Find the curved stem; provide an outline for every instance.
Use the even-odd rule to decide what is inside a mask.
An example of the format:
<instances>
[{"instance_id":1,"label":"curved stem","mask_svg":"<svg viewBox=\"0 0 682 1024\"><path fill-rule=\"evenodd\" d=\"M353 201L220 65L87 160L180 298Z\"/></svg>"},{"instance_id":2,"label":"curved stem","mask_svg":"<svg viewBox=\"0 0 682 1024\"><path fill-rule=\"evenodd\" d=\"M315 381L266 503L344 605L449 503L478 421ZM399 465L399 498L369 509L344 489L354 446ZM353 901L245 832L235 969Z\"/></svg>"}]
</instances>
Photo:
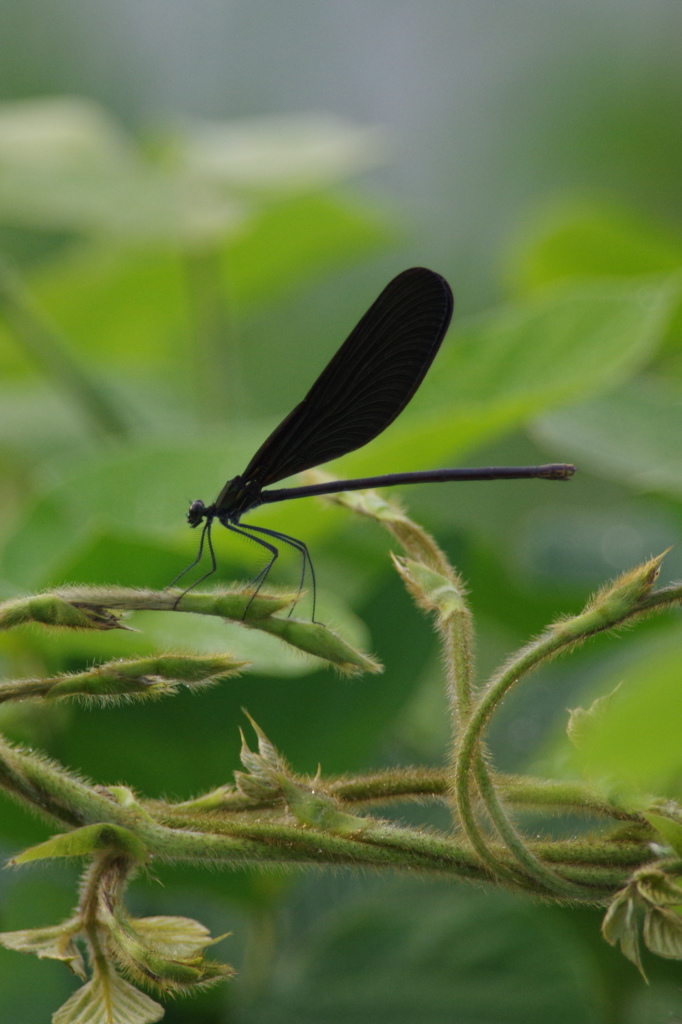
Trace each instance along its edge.
<instances>
[{"instance_id":1,"label":"curved stem","mask_svg":"<svg viewBox=\"0 0 682 1024\"><path fill-rule=\"evenodd\" d=\"M474 708L461 740L455 770L455 792L460 818L468 838L475 850L491 870L500 870L507 878L509 871L490 851L488 838L482 831L473 809L471 786L475 779L493 823L525 874L534 879L544 888L571 898L584 898L584 894L578 886L560 877L541 863L525 844L509 819L498 799L482 759L480 744L491 715L504 697L520 678L578 640L574 633L565 634L561 631L551 630L526 648L494 677Z\"/></svg>"}]
</instances>

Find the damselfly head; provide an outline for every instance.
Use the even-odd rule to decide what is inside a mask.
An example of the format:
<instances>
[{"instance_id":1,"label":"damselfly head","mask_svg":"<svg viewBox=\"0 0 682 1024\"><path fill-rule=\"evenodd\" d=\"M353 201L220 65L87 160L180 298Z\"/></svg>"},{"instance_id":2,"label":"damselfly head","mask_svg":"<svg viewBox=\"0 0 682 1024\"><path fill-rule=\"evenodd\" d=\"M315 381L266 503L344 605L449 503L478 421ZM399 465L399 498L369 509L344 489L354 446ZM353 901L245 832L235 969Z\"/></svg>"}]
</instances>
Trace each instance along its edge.
<instances>
[{"instance_id":1,"label":"damselfly head","mask_svg":"<svg viewBox=\"0 0 682 1024\"><path fill-rule=\"evenodd\" d=\"M192 528L195 528L201 524L206 515L206 507L203 501L198 499L191 502L187 515L187 521Z\"/></svg>"}]
</instances>

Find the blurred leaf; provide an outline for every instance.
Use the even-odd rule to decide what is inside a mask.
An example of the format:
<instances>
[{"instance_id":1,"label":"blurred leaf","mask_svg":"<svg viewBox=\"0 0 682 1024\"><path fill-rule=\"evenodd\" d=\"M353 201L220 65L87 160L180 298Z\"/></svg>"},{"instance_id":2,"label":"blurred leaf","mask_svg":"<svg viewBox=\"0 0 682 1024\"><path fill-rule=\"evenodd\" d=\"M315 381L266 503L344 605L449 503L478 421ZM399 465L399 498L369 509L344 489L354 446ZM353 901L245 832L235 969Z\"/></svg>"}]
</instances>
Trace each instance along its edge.
<instances>
[{"instance_id":1,"label":"blurred leaf","mask_svg":"<svg viewBox=\"0 0 682 1024\"><path fill-rule=\"evenodd\" d=\"M634 211L611 202L589 202L579 199L569 199L541 208L532 218L511 255L508 277L515 293L525 294L571 278L606 277L638 277L645 274L682 272L682 235L663 224L645 218ZM669 327L669 335L682 339L682 304L678 303Z\"/></svg>"},{"instance_id":2,"label":"blurred leaf","mask_svg":"<svg viewBox=\"0 0 682 1024\"><path fill-rule=\"evenodd\" d=\"M6 573L17 584L31 586L31 579L37 584L61 562L64 552L83 542L87 534L86 524L73 521L62 503L48 498L40 503L25 517L9 540L6 552ZM28 541L28 547L23 546L24 536Z\"/></svg>"},{"instance_id":3,"label":"blurred leaf","mask_svg":"<svg viewBox=\"0 0 682 1024\"><path fill-rule=\"evenodd\" d=\"M682 236L664 226L652 222L627 209L613 205L568 200L539 210L526 229L512 256L510 276L516 291L525 293L568 278L599 276L638 276L646 274L673 272L682 268Z\"/></svg>"},{"instance_id":4,"label":"blurred leaf","mask_svg":"<svg viewBox=\"0 0 682 1024\"><path fill-rule=\"evenodd\" d=\"M459 887L405 884L378 886L363 897L336 907L308 942L290 941L274 976L275 986L268 999L249 1007L248 1021L254 1024L324 1021L382 1024L450 1024L454 1021L474 1021L478 1024L546 1024L592 1024L601 1020L592 974L570 932L553 927L551 916L502 894L483 894Z\"/></svg>"},{"instance_id":5,"label":"blurred leaf","mask_svg":"<svg viewBox=\"0 0 682 1024\"><path fill-rule=\"evenodd\" d=\"M71 343L49 323L35 306L21 279L7 262L0 260L0 313L16 346L23 350L44 377L50 380L54 388L68 397L69 404L75 406L84 420L89 422L90 429L101 441L104 437L122 439L128 436L131 425L127 412L106 384L98 379L90 364L81 363L71 351Z\"/></svg>"},{"instance_id":6,"label":"blurred leaf","mask_svg":"<svg viewBox=\"0 0 682 1024\"><path fill-rule=\"evenodd\" d=\"M166 360L178 357L174 338L190 334L189 315L182 263L177 253L155 249L127 252L109 247L92 245L70 250L66 256L43 267L31 278L30 291L37 304L84 353L91 362L125 361L126 368L158 362L162 353ZM8 352L14 344L8 340Z\"/></svg>"},{"instance_id":7,"label":"blurred leaf","mask_svg":"<svg viewBox=\"0 0 682 1024\"><path fill-rule=\"evenodd\" d=\"M386 154L386 138L378 128L361 127L331 115L297 114L253 118L234 121L195 122L179 132L172 145L172 154L181 166L199 179L218 182L236 190L271 193L308 191L324 187L383 162Z\"/></svg>"},{"instance_id":8,"label":"blurred leaf","mask_svg":"<svg viewBox=\"0 0 682 1024\"><path fill-rule=\"evenodd\" d=\"M567 736L574 746L579 748L592 730L598 729L604 716L608 714L609 706L619 691L621 685L619 682L612 692L597 698L586 708L569 709L569 719L567 727Z\"/></svg>"},{"instance_id":9,"label":"blurred leaf","mask_svg":"<svg viewBox=\"0 0 682 1024\"><path fill-rule=\"evenodd\" d=\"M569 285L482 318L459 330L456 339L441 353L434 371L399 421L364 451L343 460L358 474L378 465L386 471L432 465L519 426L544 411L617 386L651 358L666 329L679 289L676 281L646 278L633 287L632 282L598 281Z\"/></svg>"},{"instance_id":10,"label":"blurred leaf","mask_svg":"<svg viewBox=\"0 0 682 1024\"><path fill-rule=\"evenodd\" d=\"M680 699L682 684L681 640L677 630L672 630L665 639L641 644L630 650L628 660L614 673L600 680L598 691L612 695L594 727L582 733L580 747L566 754L566 740L559 740L553 746L553 767L563 775L574 776L577 771L603 790L632 802L635 793L657 793L679 798L682 787L682 748L679 741L682 718ZM620 682L618 693L611 693Z\"/></svg>"},{"instance_id":11,"label":"blurred leaf","mask_svg":"<svg viewBox=\"0 0 682 1024\"><path fill-rule=\"evenodd\" d=\"M213 243L240 228L251 212L234 191L283 195L308 192L329 186L382 161L385 146L378 130L353 126L338 119L310 115L188 125L167 147L172 159L156 164L142 158L132 140L96 105L83 100L60 98L0 105L0 221L42 229L62 229L134 243Z\"/></svg>"},{"instance_id":12,"label":"blurred leaf","mask_svg":"<svg viewBox=\"0 0 682 1024\"><path fill-rule=\"evenodd\" d=\"M230 442L227 438L221 458L214 449L210 455L206 447L176 444L140 446L80 463L24 516L15 533L8 541L5 553L6 570L10 578L30 587L41 585L97 535L108 532L141 536L147 533L160 533L181 526L188 502L198 493L206 492L206 481L215 480L216 469L224 458L229 465ZM241 463L254 448L248 442L240 448L243 457L233 461Z\"/></svg>"},{"instance_id":13,"label":"blurred leaf","mask_svg":"<svg viewBox=\"0 0 682 1024\"><path fill-rule=\"evenodd\" d=\"M49 463L52 457L62 458L66 449L72 457L91 453L93 444L84 427L80 412L70 403L63 392L58 393L44 380L33 383L27 381L20 384L15 380L0 387L0 448L3 458L14 465L21 478L32 479L37 459L44 465ZM4 356L6 352L0 351L0 373L7 378ZM3 466L3 477L7 481L7 472Z\"/></svg>"},{"instance_id":14,"label":"blurred leaf","mask_svg":"<svg viewBox=\"0 0 682 1024\"><path fill-rule=\"evenodd\" d=\"M642 278L633 289L632 282L596 281L568 284L487 317L469 327L449 351L446 366L441 368L440 379L448 378L456 382L457 396L471 404L490 400L531 403L536 406L572 399L577 394L613 387L619 379L626 379L653 352L680 290L680 283L674 277Z\"/></svg>"},{"instance_id":15,"label":"blurred leaf","mask_svg":"<svg viewBox=\"0 0 682 1024\"><path fill-rule=\"evenodd\" d=\"M84 245L42 268L30 281L30 291L38 307L83 351L89 361L123 366L127 380L141 368L152 368L153 376L146 386L165 413L178 419L177 403L168 397L167 380L176 391L179 383L186 394L188 381L196 386L203 349L197 343L197 296L190 286L192 279L181 253L152 247L134 251ZM243 343L239 332L229 326L248 314L262 317L264 309L296 288L308 288L317 277L346 265L382 247L390 237L386 223L370 208L318 193L273 203L258 212L235 238L222 244L215 286L223 289L228 328L221 327L218 342L230 359ZM0 322L0 367L4 372L34 370ZM27 394L26 401L30 409L32 399L40 417L40 397Z\"/></svg>"},{"instance_id":16,"label":"blurred leaf","mask_svg":"<svg viewBox=\"0 0 682 1024\"><path fill-rule=\"evenodd\" d=\"M29 169L5 168L0 175L0 219L6 223L26 225L38 228L66 229L129 243L171 242L182 243L204 242L238 229L247 211L234 200L213 195L197 188L194 182L173 179L168 174L141 165L101 168L80 166L76 169L34 166Z\"/></svg>"},{"instance_id":17,"label":"blurred leaf","mask_svg":"<svg viewBox=\"0 0 682 1024\"><path fill-rule=\"evenodd\" d=\"M584 466L608 477L645 491L656 490L678 498L682 495L682 388L661 378L652 377L630 383L616 392L579 406L553 413L543 418L535 429L539 437L561 451L572 452L571 457Z\"/></svg>"},{"instance_id":18,"label":"blurred leaf","mask_svg":"<svg viewBox=\"0 0 682 1024\"><path fill-rule=\"evenodd\" d=\"M142 241L199 241L223 235L239 226L245 212L242 204L214 189L199 187L199 183L184 173L175 173L144 162L102 111L87 101L60 99L11 104L0 111L0 221L42 229L65 229L138 243Z\"/></svg>"},{"instance_id":19,"label":"blurred leaf","mask_svg":"<svg viewBox=\"0 0 682 1024\"><path fill-rule=\"evenodd\" d=\"M227 289L239 308L260 308L263 302L271 302L295 287L308 286L319 274L334 268L342 267L390 241L391 233L387 222L371 208L326 194L315 193L311 195L293 197L265 206L249 222L245 229L226 246L224 260Z\"/></svg>"},{"instance_id":20,"label":"blurred leaf","mask_svg":"<svg viewBox=\"0 0 682 1024\"><path fill-rule=\"evenodd\" d=\"M666 282L648 282L635 291L617 283L579 286L479 322L444 354L439 370L398 423L364 450L341 461L340 475L436 464L490 436L516 427L538 412L613 385L628 375L652 352L669 314L674 289ZM65 560L65 551L80 545L99 528L114 526L141 532L166 529L179 520L178 482L182 480L186 499L217 489L231 473L218 467L242 467L263 438L242 429L238 441L193 449L179 444L144 448L84 467L48 496L49 507L37 505L32 515L26 518L9 542L5 562L9 578L28 586L37 586ZM309 519L308 541L323 527L320 515ZM274 513L280 529L286 531L287 511Z\"/></svg>"},{"instance_id":21,"label":"blurred leaf","mask_svg":"<svg viewBox=\"0 0 682 1024\"><path fill-rule=\"evenodd\" d=\"M187 529L185 517L189 502L200 494L214 496L227 478L244 466L270 429L244 424L236 439L226 431L224 439L199 439L193 443L180 439L169 439L166 443L148 444L81 462L29 508L11 535L5 538L3 560L5 573L14 583L34 589L53 583L74 582L66 570L90 557L99 537L112 536L138 543L145 538L181 537L187 554L197 551L198 536ZM317 501L287 503L258 512L258 521L313 541L344 515L322 508ZM259 551L253 544L236 542L230 537L229 551L249 569L255 562L258 568ZM129 583L110 565L108 582Z\"/></svg>"},{"instance_id":22,"label":"blurred leaf","mask_svg":"<svg viewBox=\"0 0 682 1024\"><path fill-rule=\"evenodd\" d=\"M650 502L644 507L635 499L624 501L621 491L616 491L605 500L599 501L595 498L595 480L582 472L586 464L572 452L578 460L579 474L572 483L569 501L562 492L554 505L547 500L517 518L511 555L513 564L539 584L555 589L559 579L566 585L580 587L581 593L599 586L616 571L646 560L652 552L672 547L664 565L669 579L682 575L682 530L673 508L653 507Z\"/></svg>"},{"instance_id":23,"label":"blurred leaf","mask_svg":"<svg viewBox=\"0 0 682 1024\"><path fill-rule=\"evenodd\" d=\"M175 546L159 543L150 538L102 530L71 550L65 544L62 549L64 557L58 564L57 569L47 575L48 582L58 584L67 581L87 581L93 584L124 585L130 587L163 588L175 577L182 567L183 553Z\"/></svg>"},{"instance_id":24,"label":"blurred leaf","mask_svg":"<svg viewBox=\"0 0 682 1024\"><path fill-rule=\"evenodd\" d=\"M104 167L113 163L123 163L133 157L133 150L127 136L99 105L83 98L66 96L14 101L0 105L0 167L13 166L20 169L37 166L73 169L82 165Z\"/></svg>"}]
</instances>

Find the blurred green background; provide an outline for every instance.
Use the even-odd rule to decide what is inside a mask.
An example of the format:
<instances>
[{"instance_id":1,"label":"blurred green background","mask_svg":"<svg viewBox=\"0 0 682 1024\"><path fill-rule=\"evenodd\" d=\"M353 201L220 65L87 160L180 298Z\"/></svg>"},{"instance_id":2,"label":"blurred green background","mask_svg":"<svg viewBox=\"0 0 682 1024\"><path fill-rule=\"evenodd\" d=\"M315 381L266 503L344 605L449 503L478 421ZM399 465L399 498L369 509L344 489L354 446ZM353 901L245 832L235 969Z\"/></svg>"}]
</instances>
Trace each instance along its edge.
<instances>
[{"instance_id":1,"label":"blurred green background","mask_svg":"<svg viewBox=\"0 0 682 1024\"><path fill-rule=\"evenodd\" d=\"M407 506L435 535L470 584L482 676L557 613L576 611L595 586L669 546L663 579L679 577L682 485L682 206L678 189L682 174L682 9L677 2L433 0L341 4L138 0L126 3L33 0L0 8L0 598L67 582L163 587L194 557L196 538L183 521L189 499L211 500L303 393L389 278L409 265L428 265L451 280L457 304L454 326L417 398L386 435L331 469L343 476L452 465L573 461L580 471L570 485L529 482L446 485L403 491ZM598 936L600 914L531 905L503 894L375 877L226 873L164 868L129 894L139 914L185 913L230 936L220 949L242 972L234 984L167 1008L168 1022L545 1022L651 1024L682 1013L679 966L647 961L651 986ZM4 678L75 670L98 659L161 647L246 651L255 669L219 689L152 705L91 711L68 705L7 707L2 729L101 783L126 782L148 796L187 797L227 781L238 764L240 707L247 709L298 770L334 773L415 761L440 763L447 740L437 656L430 634L389 568L387 539L372 525L307 499L258 511L252 520L305 538L316 560L321 618L361 636L386 665L386 675L347 682L235 627L209 627L173 616L138 617L141 633L92 639L16 631L0 640ZM679 797L680 628L673 612L618 640L605 638L539 676L505 706L491 736L497 764L506 770L584 773ZM0 953L0 1019L19 1024L46 1020L74 986L62 966ZM74 903L74 867L3 872L0 929L56 922ZM567 709L612 689L625 679L612 727L577 764L563 738ZM260 566L258 549L220 532L215 535L222 582L252 577ZM2 854L47 836L46 826L3 799ZM402 818L447 827L444 814L407 808ZM282 560L275 583L295 581L296 564Z\"/></svg>"}]
</instances>

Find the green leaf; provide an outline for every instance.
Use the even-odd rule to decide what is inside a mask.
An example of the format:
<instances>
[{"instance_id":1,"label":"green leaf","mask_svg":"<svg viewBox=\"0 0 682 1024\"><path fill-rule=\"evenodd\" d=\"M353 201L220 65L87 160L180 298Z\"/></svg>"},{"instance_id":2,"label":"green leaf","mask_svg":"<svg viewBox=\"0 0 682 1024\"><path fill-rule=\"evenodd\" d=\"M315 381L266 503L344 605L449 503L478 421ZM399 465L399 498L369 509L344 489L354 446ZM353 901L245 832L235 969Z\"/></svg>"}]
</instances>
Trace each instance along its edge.
<instances>
[{"instance_id":1,"label":"green leaf","mask_svg":"<svg viewBox=\"0 0 682 1024\"><path fill-rule=\"evenodd\" d=\"M158 946L152 941L156 932L162 935L164 931L163 918L157 929L153 923L139 933L128 920L123 921L112 916L108 923L108 948L122 971L130 978L144 985L150 984L164 993L196 991L199 987L208 987L235 974L234 969L228 965L205 960L201 951L206 946L212 944L212 939L202 936L197 947L197 929L191 927L196 921L182 927L182 919L177 918L169 931L170 943L161 940L161 947L172 945L172 936L182 932L186 938L179 944L195 946L193 952L185 956Z\"/></svg>"},{"instance_id":2,"label":"green leaf","mask_svg":"<svg viewBox=\"0 0 682 1024\"><path fill-rule=\"evenodd\" d=\"M250 799L268 799L280 795L282 781L287 775L289 770L286 762L256 723L247 713L258 739L258 752L251 751L242 732L241 733L242 744L240 754L240 760L246 772L236 771L234 775L237 788Z\"/></svg>"},{"instance_id":3,"label":"green leaf","mask_svg":"<svg viewBox=\"0 0 682 1024\"><path fill-rule=\"evenodd\" d=\"M131 918L129 922L143 941L161 954L178 958L187 958L199 953L205 948L222 940L225 935L212 939L208 929L202 924L194 919L177 916L156 916L144 918Z\"/></svg>"},{"instance_id":4,"label":"green leaf","mask_svg":"<svg viewBox=\"0 0 682 1024\"><path fill-rule=\"evenodd\" d=\"M47 958L65 962L70 969L81 978L85 980L85 966L80 951L73 942L73 931L80 928L80 921L75 919L55 926L0 933L0 944L8 949L35 955L40 959Z\"/></svg>"},{"instance_id":5,"label":"green leaf","mask_svg":"<svg viewBox=\"0 0 682 1024\"><path fill-rule=\"evenodd\" d=\"M75 992L70 998L53 1016L51 1024L152 1024L164 1016L164 1008L114 973L105 975L99 974Z\"/></svg>"},{"instance_id":6,"label":"green leaf","mask_svg":"<svg viewBox=\"0 0 682 1024\"><path fill-rule=\"evenodd\" d=\"M30 280L30 292L36 304L80 350L90 363L115 360L129 368L151 365L158 373L158 364L177 343L176 339L191 332L182 259L174 250L147 248L141 253L103 245L83 245L72 249L63 257L40 268Z\"/></svg>"},{"instance_id":7,"label":"green leaf","mask_svg":"<svg viewBox=\"0 0 682 1024\"><path fill-rule=\"evenodd\" d=\"M263 304L270 304L296 288L307 287L323 273L343 267L384 246L391 239L388 224L372 209L335 196L317 193L270 204L259 211L240 234L225 246L223 256L226 287L239 309L262 311Z\"/></svg>"},{"instance_id":8,"label":"green leaf","mask_svg":"<svg viewBox=\"0 0 682 1024\"><path fill-rule=\"evenodd\" d=\"M50 570L62 560L65 546L80 544L87 530L86 524L73 524L67 510L58 495L54 500L48 496L26 511L14 534L21 545L24 535L29 542L29 547L13 548L11 534L5 550L6 562L4 569L10 579L14 578L18 584L20 580L28 590L42 584Z\"/></svg>"},{"instance_id":9,"label":"green leaf","mask_svg":"<svg viewBox=\"0 0 682 1024\"><path fill-rule=\"evenodd\" d=\"M31 588L42 584L53 575L60 576L59 567L84 546L88 539L107 528L118 533L129 531L140 536L152 529L156 532L182 531L187 502L194 494L207 493L215 488L216 468L230 463L231 448L235 463L241 463L247 452L253 452L251 437L245 433L242 444L233 446L227 438L220 454L218 445L201 453L199 445L166 444L140 447L78 463L72 472L62 476L60 483L36 502L7 543L5 555L6 570L12 578Z\"/></svg>"},{"instance_id":10,"label":"green leaf","mask_svg":"<svg viewBox=\"0 0 682 1024\"><path fill-rule=\"evenodd\" d=\"M524 293L567 278L598 276L636 276L650 273L671 272L682 267L682 237L667 227L646 220L627 208L568 199L542 207L528 225L511 259L513 285Z\"/></svg>"},{"instance_id":11,"label":"green leaf","mask_svg":"<svg viewBox=\"0 0 682 1024\"><path fill-rule=\"evenodd\" d=\"M150 367L158 379L160 362L167 368L169 351L177 361L180 341L194 333L192 306L182 254L168 247L146 246L143 251L91 244L71 249L65 256L40 268L30 280L30 293L38 308L80 349L85 359L123 364L127 370ZM219 247L227 299L243 315L255 311L261 316L263 308L298 288L309 288L312 281L382 248L391 238L387 222L368 206L327 194L315 194L274 201L253 213L234 238L222 238ZM33 368L18 361L14 346L0 322L0 336L8 338L8 343L0 349L0 369L14 371ZM193 353L185 349L180 371L187 375ZM16 421L14 413L6 429Z\"/></svg>"},{"instance_id":12,"label":"green leaf","mask_svg":"<svg viewBox=\"0 0 682 1024\"><path fill-rule=\"evenodd\" d=\"M25 512L15 531L5 538L3 557L5 573L18 585L32 589L74 578L64 570L101 534L138 541L146 536L182 539L186 555L178 544L177 573L196 554L197 535L188 529L185 517L189 501L198 496L215 494L232 469L243 467L269 431L270 424L245 425L212 441L198 438L191 442L174 437L163 443L131 445L125 450L78 462L70 472L64 470L57 485L45 490ZM304 531L307 543L313 542L342 517L331 509L320 515L317 503L292 502L258 511L258 522L297 535ZM252 578L253 546L230 537L229 551L247 567L248 578Z\"/></svg>"},{"instance_id":13,"label":"green leaf","mask_svg":"<svg viewBox=\"0 0 682 1024\"><path fill-rule=\"evenodd\" d=\"M535 405L546 404L543 392L548 388L554 401L573 399L577 394L614 386L614 380L626 379L654 350L681 287L676 277L651 277L638 280L635 287L631 281L589 281L567 284L502 311L470 328L449 355L448 363L456 382L458 396L471 403L492 399L531 402Z\"/></svg>"},{"instance_id":14,"label":"green leaf","mask_svg":"<svg viewBox=\"0 0 682 1024\"><path fill-rule=\"evenodd\" d=\"M654 953L665 958L682 959L682 916L674 910L658 907L649 910L646 915L643 930L643 938L648 948Z\"/></svg>"},{"instance_id":15,"label":"green leaf","mask_svg":"<svg viewBox=\"0 0 682 1024\"><path fill-rule=\"evenodd\" d=\"M542 205L526 226L508 261L510 269L507 275L514 291L523 294L571 279L584 279L588 277L637 277L647 274L679 272L682 267L682 235L665 223L646 219L633 210L613 203L593 202L569 197L564 200ZM671 321L669 334L678 339L682 334L682 306L678 305Z\"/></svg>"},{"instance_id":16,"label":"green leaf","mask_svg":"<svg viewBox=\"0 0 682 1024\"><path fill-rule=\"evenodd\" d=\"M607 911L602 926L602 933L605 939L612 945L620 944L622 953L635 964L646 981L641 961L639 934L639 917L636 904L628 888L616 896Z\"/></svg>"},{"instance_id":17,"label":"green leaf","mask_svg":"<svg viewBox=\"0 0 682 1024\"><path fill-rule=\"evenodd\" d=\"M546 416L537 427L538 436L545 442L556 446L558 451L570 451L577 462L598 473L641 490L656 490L679 499L682 494L682 389L675 383L654 376L622 387L616 392L587 403Z\"/></svg>"},{"instance_id":18,"label":"green leaf","mask_svg":"<svg viewBox=\"0 0 682 1024\"><path fill-rule=\"evenodd\" d=\"M29 848L12 858L9 863L15 865L35 860L52 858L89 855L98 850L107 849L118 850L141 862L146 861L146 852L142 843L132 832L120 826L106 823L100 823L79 828L53 837L45 842Z\"/></svg>"},{"instance_id":19,"label":"green leaf","mask_svg":"<svg viewBox=\"0 0 682 1024\"><path fill-rule=\"evenodd\" d=\"M633 809L642 809L642 799L649 805L648 792L679 798L679 780L682 767L682 749L679 742L680 724L680 640L675 630L662 640L643 642L630 648L628 660L599 682L599 690L611 693L619 683L619 691L604 705L598 721L581 735L581 745L567 756L565 742L556 743L553 768L574 778L576 772L585 776L598 789L624 801Z\"/></svg>"},{"instance_id":20,"label":"green leaf","mask_svg":"<svg viewBox=\"0 0 682 1024\"><path fill-rule=\"evenodd\" d=\"M639 897L647 904L651 906L657 906L678 907L682 906L682 890L676 880L676 876L669 875L655 867L645 867L638 869L634 876L630 888L635 888ZM651 816L645 815L649 821Z\"/></svg>"},{"instance_id":21,"label":"green leaf","mask_svg":"<svg viewBox=\"0 0 682 1024\"><path fill-rule=\"evenodd\" d=\"M589 735L593 729L598 729L603 716L608 713L609 706L620 689L620 682L612 692L596 699L586 708L569 709L569 719L566 731L569 739L575 747L580 747L584 740L584 737Z\"/></svg>"},{"instance_id":22,"label":"green leaf","mask_svg":"<svg viewBox=\"0 0 682 1024\"><path fill-rule=\"evenodd\" d=\"M103 529L74 551L68 546L57 574L60 580L97 582L100 587L115 586L124 580L128 588L162 589L176 576L180 568L178 562L183 556L173 541L135 535Z\"/></svg>"},{"instance_id":23,"label":"green leaf","mask_svg":"<svg viewBox=\"0 0 682 1024\"><path fill-rule=\"evenodd\" d=\"M455 614L467 612L467 608L463 586L456 580L436 571L428 566L409 558L393 556L394 565L417 604L426 610L435 611L442 622L452 618Z\"/></svg>"}]
</instances>

